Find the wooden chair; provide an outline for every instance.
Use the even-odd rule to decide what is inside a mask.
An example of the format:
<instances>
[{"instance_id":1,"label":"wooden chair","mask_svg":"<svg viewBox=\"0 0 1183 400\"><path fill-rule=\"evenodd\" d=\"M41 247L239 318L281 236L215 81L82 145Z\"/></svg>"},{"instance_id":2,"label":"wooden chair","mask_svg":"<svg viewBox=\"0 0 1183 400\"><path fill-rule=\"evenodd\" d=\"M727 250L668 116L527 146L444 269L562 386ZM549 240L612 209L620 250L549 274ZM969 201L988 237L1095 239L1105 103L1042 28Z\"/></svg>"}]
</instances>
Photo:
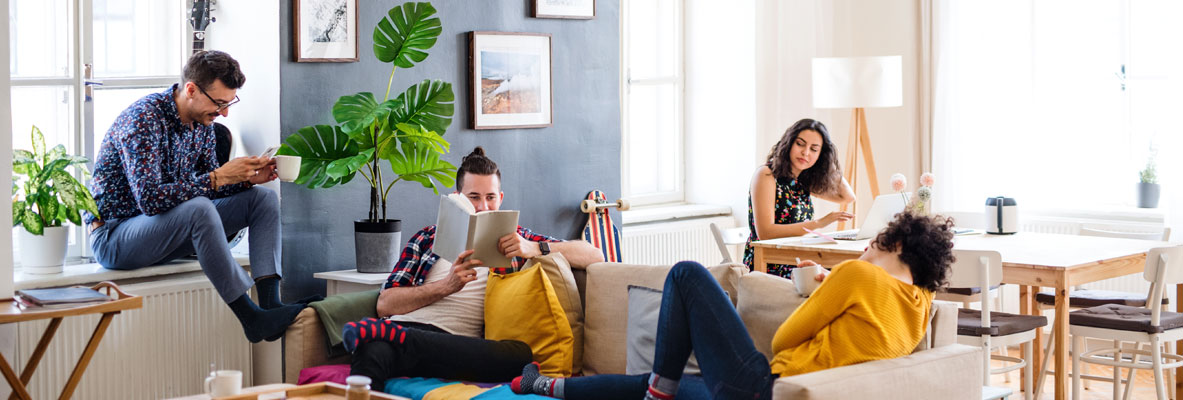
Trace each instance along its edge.
<instances>
[{"instance_id":1,"label":"wooden chair","mask_svg":"<svg viewBox=\"0 0 1183 400\"><path fill-rule=\"evenodd\" d=\"M1163 371L1183 366L1183 356L1175 354L1174 343L1183 339L1183 313L1166 312L1161 299L1165 296L1166 286L1183 283L1183 245L1150 249L1148 253L1143 278L1151 283L1151 290L1145 306L1139 307L1120 304L1111 304L1087 308L1071 312L1069 317L1073 371L1081 371L1081 362L1113 366L1114 399L1120 394L1120 368L1131 368L1125 394L1126 399L1131 393L1133 369L1152 369L1154 375L1157 399L1167 399L1167 378ZM1088 351L1083 348L1085 338L1097 338L1113 341L1114 347ZM1074 400L1080 398L1081 374L1073 374L1072 395ZM1142 350L1141 346L1131 349L1122 348L1121 342L1132 342L1149 345L1150 351ZM1128 361L1123 357L1123 353L1133 353L1134 357ZM1144 356L1150 356L1149 363L1139 360Z\"/></svg>"},{"instance_id":2,"label":"wooden chair","mask_svg":"<svg viewBox=\"0 0 1183 400\"><path fill-rule=\"evenodd\" d=\"M1033 365L1028 361L1032 359L1036 330L1047 325L1047 317L1010 314L991 311L993 301L994 291L982 289L1000 284L1002 277L1001 255L995 251L954 250L955 261L951 268L949 287L958 288L978 288L982 294L981 311L962 308L959 312L957 324L958 334L958 343L983 347L984 355L983 359L984 367L983 386L990 386L990 374L999 374L1019 369L1023 369L1025 398L1033 399ZM991 349L996 346L1007 346L1029 342L1029 346L1024 346L1022 358L991 354ZM991 370L990 364L992 359L1014 364Z\"/></svg>"},{"instance_id":3,"label":"wooden chair","mask_svg":"<svg viewBox=\"0 0 1183 400\"><path fill-rule=\"evenodd\" d=\"M723 258L722 263L731 263L736 262L732 256L732 246L746 243L748 235L748 229L744 227L721 229L714 223L710 223L710 228L719 250Z\"/></svg>"}]
</instances>

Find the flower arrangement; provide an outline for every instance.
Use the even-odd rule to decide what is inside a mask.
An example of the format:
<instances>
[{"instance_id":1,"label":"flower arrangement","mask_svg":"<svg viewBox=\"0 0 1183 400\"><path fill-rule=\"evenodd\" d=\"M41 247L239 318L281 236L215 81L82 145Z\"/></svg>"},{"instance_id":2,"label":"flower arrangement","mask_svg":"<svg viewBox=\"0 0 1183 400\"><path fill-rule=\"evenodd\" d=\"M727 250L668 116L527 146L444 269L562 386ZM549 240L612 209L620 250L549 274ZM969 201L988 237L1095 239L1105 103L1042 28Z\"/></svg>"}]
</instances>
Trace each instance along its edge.
<instances>
[{"instance_id":1,"label":"flower arrangement","mask_svg":"<svg viewBox=\"0 0 1183 400\"><path fill-rule=\"evenodd\" d=\"M935 182L935 178L933 174L929 172L925 172L920 177L919 181L921 186L916 190L915 196L909 202L905 195L905 202L908 203L908 209L912 212L922 215L928 215L931 209L932 187ZM891 188L902 196L907 186L907 177L899 172L891 176L890 180Z\"/></svg>"}]
</instances>

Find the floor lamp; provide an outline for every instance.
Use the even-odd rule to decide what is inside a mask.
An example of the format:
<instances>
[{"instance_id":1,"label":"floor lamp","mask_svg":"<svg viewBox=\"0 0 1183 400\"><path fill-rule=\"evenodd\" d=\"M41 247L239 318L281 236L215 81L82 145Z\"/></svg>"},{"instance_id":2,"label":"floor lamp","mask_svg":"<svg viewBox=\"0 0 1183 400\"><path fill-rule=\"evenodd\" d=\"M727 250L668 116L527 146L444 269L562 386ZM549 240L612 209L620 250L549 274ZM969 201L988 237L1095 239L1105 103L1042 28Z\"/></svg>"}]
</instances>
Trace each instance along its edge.
<instances>
[{"instance_id":1,"label":"floor lamp","mask_svg":"<svg viewBox=\"0 0 1183 400\"><path fill-rule=\"evenodd\" d=\"M862 150L872 195L878 197L879 191L870 138L866 120L865 107L897 107L902 105L902 56L885 56L881 57L817 58L812 59L813 80L813 104L815 108L852 108L851 131L846 150L843 175L858 196L857 176L858 150ZM856 213L857 207L853 202L841 206L841 210ZM845 229L845 222L838 225L839 230Z\"/></svg>"}]
</instances>

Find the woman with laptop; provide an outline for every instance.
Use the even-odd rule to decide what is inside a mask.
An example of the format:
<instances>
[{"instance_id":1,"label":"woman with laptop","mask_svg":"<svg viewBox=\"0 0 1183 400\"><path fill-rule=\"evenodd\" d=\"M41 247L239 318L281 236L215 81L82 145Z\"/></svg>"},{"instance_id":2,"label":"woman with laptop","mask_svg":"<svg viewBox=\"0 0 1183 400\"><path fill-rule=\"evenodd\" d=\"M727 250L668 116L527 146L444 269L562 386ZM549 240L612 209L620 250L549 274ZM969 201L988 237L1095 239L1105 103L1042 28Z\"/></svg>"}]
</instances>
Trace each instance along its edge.
<instances>
[{"instance_id":1,"label":"woman with laptop","mask_svg":"<svg viewBox=\"0 0 1183 400\"><path fill-rule=\"evenodd\" d=\"M745 248L744 263L752 270L754 254L752 241L805 235L806 229L817 230L839 221L849 221L854 215L844 212L832 212L819 219L814 219L812 196L839 204L846 204L855 200L855 195L850 185L843 178L836 151L824 124L812 119L802 119L787 129L780 140L772 149L764 165L760 166L753 175L749 195L749 220L750 234ZM788 278L794 265L769 264L767 273Z\"/></svg>"},{"instance_id":2,"label":"woman with laptop","mask_svg":"<svg viewBox=\"0 0 1183 400\"><path fill-rule=\"evenodd\" d=\"M908 355L924 337L935 290L945 285L953 257L953 220L943 217L929 217L905 212L899 214L874 238L859 259L839 263L816 290L777 329L771 342L772 360L767 359L756 348L741 319L726 293L711 274L698 263L687 261L676 264L666 277L658 321L652 373L631 375L607 374L568 378L541 376L536 362L525 366L521 376L510 381L510 390L520 394L530 393L565 399L670 399L677 398L770 399L777 378ZM702 376L682 374L691 351L697 357Z\"/></svg>"}]
</instances>

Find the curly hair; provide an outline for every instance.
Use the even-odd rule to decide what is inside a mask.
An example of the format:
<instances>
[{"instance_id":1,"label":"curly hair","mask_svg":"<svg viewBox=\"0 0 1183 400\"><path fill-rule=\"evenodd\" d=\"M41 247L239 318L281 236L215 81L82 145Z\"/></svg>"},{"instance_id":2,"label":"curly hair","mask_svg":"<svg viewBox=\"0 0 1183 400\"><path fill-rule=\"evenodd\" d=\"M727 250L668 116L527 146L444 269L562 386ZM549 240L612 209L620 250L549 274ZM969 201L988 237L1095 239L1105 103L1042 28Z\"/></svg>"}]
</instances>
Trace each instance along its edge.
<instances>
[{"instance_id":1,"label":"curly hair","mask_svg":"<svg viewBox=\"0 0 1183 400\"><path fill-rule=\"evenodd\" d=\"M841 170L836 153L835 147L829 136L827 127L819 121L807 118L798 121L787 129L778 143L774 145L767 158L766 164L772 172L773 176L779 180L795 179L812 193L831 193L839 187L841 180ZM817 132L822 138L823 143L814 166L800 172L799 176L794 177L791 170L792 158L790 152L801 131L811 130Z\"/></svg>"},{"instance_id":2,"label":"curly hair","mask_svg":"<svg viewBox=\"0 0 1183 400\"><path fill-rule=\"evenodd\" d=\"M461 164L456 173L456 187L457 191L462 191L463 178L467 174L484 175L482 176L492 175L496 175L500 182L501 176L498 165L486 156L484 149L480 146L476 146L470 154L462 158Z\"/></svg>"},{"instance_id":3,"label":"curly hair","mask_svg":"<svg viewBox=\"0 0 1183 400\"><path fill-rule=\"evenodd\" d=\"M201 51L192 55L185 64L183 71L183 82L192 82L201 88L206 89L216 80L220 80L228 89L240 89L245 83L245 77L240 68L239 63L225 52L215 50Z\"/></svg>"},{"instance_id":4,"label":"curly hair","mask_svg":"<svg viewBox=\"0 0 1183 400\"><path fill-rule=\"evenodd\" d=\"M913 284L934 292L946 284L951 265L955 259L953 252L953 219L941 216L928 217L905 211L896 215L893 221L873 239L871 245L882 251L900 251L899 258L909 266L913 279Z\"/></svg>"}]
</instances>

